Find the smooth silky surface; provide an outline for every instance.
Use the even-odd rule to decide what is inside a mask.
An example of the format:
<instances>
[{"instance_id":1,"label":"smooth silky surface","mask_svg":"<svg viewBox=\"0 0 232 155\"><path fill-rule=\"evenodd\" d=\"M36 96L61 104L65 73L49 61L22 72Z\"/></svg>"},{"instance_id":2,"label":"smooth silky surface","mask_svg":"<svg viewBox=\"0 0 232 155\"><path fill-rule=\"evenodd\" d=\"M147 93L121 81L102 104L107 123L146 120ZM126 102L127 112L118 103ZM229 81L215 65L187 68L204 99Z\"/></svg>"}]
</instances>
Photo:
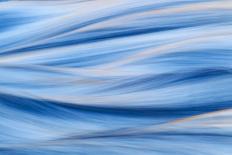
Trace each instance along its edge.
<instances>
[{"instance_id":1,"label":"smooth silky surface","mask_svg":"<svg viewBox=\"0 0 232 155\"><path fill-rule=\"evenodd\" d=\"M0 0L0 155L124 155L232 155L232 25L232 0L39 0Z\"/></svg>"}]
</instances>

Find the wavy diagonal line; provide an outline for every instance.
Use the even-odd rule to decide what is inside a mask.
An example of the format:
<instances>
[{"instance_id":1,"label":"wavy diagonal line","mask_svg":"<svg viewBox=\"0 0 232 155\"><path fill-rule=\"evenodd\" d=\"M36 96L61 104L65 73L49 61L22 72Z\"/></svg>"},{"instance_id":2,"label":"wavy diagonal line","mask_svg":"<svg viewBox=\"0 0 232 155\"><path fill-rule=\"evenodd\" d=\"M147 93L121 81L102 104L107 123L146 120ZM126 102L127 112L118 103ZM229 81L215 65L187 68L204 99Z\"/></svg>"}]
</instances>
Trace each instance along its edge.
<instances>
[{"instance_id":1,"label":"wavy diagonal line","mask_svg":"<svg viewBox=\"0 0 232 155\"><path fill-rule=\"evenodd\" d=\"M43 1L37 0L18 1L0 0L0 155L74 155L78 154L97 155L120 155L143 154L150 155L232 155L232 131L232 72L231 68L232 64L232 0L159 0L155 1L139 0L50 0Z\"/></svg>"}]
</instances>

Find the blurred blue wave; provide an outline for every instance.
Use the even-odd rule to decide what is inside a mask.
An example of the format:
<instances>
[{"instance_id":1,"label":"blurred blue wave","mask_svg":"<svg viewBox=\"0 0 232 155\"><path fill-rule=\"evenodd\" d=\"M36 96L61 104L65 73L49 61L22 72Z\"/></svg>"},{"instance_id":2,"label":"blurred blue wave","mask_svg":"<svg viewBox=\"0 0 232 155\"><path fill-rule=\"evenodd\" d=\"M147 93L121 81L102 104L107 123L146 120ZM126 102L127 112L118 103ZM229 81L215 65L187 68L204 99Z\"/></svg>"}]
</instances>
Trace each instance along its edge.
<instances>
[{"instance_id":1,"label":"blurred blue wave","mask_svg":"<svg viewBox=\"0 0 232 155\"><path fill-rule=\"evenodd\" d=\"M159 0L155 1L143 0L101 0L19 1L5 1L0 1L0 155L58 155L95 154L128 155L133 154L170 155L231 155L232 151L232 66L232 1L228 0Z\"/></svg>"}]
</instances>

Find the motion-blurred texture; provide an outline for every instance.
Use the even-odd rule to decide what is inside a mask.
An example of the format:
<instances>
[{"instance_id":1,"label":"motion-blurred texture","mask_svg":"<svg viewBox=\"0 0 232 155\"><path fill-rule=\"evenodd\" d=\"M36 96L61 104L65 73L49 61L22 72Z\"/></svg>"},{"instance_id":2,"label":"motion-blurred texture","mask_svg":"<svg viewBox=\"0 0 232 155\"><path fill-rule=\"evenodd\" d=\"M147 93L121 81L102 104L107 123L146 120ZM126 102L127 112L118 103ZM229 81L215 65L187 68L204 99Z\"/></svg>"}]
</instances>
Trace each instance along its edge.
<instances>
[{"instance_id":1,"label":"motion-blurred texture","mask_svg":"<svg viewBox=\"0 0 232 155\"><path fill-rule=\"evenodd\" d=\"M0 155L144 155L232 155L232 0L0 0Z\"/></svg>"}]
</instances>

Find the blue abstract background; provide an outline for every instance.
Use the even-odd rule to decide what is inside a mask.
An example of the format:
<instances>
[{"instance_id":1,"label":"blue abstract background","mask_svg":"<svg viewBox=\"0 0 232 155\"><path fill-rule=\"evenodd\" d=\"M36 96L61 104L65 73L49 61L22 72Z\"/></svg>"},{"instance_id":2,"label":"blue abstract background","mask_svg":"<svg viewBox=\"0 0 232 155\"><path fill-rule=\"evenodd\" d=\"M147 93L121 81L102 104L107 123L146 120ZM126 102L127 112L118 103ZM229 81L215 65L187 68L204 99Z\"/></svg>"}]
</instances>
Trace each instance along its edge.
<instances>
[{"instance_id":1,"label":"blue abstract background","mask_svg":"<svg viewBox=\"0 0 232 155\"><path fill-rule=\"evenodd\" d=\"M144 155L232 155L232 27L232 0L226 0L21 0L0 0L0 155L129 155L133 154Z\"/></svg>"}]
</instances>

